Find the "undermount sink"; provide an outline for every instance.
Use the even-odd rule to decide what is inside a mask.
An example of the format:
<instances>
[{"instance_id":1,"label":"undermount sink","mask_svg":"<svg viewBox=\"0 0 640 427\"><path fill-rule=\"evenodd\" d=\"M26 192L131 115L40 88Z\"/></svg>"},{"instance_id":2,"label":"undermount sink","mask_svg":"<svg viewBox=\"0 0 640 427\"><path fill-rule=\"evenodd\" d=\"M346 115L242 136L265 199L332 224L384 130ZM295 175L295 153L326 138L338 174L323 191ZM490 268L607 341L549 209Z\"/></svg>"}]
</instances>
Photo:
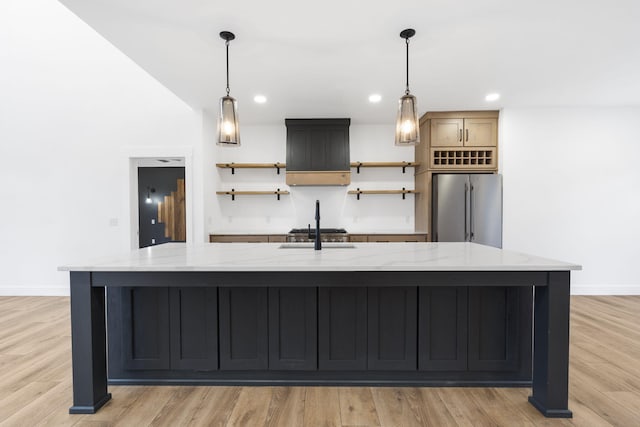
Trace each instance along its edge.
<instances>
[{"instance_id":1,"label":"undermount sink","mask_svg":"<svg viewBox=\"0 0 640 427\"><path fill-rule=\"evenodd\" d=\"M312 242L309 243L305 242L303 243L284 243L279 246L279 249L314 249L314 243ZM322 242L322 249L332 249L336 248L341 249L351 248L355 248L355 245L349 243L333 242Z\"/></svg>"}]
</instances>

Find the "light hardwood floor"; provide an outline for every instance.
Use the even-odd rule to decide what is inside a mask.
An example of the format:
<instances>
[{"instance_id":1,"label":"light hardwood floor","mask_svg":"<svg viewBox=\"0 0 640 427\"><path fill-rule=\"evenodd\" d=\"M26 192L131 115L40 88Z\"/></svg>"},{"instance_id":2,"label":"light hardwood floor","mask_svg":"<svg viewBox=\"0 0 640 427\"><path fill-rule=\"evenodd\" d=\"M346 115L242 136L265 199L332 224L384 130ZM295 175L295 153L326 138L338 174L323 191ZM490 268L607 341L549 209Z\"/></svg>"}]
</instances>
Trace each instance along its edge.
<instances>
[{"instance_id":1,"label":"light hardwood floor","mask_svg":"<svg viewBox=\"0 0 640 427\"><path fill-rule=\"evenodd\" d=\"M0 297L0 426L6 426L142 426L151 425L174 426L188 425L201 426L506 426L640 426L640 297L596 297L572 296L570 367L570 407L575 416L570 420L553 420L542 417L527 401L529 389L515 388L379 388L357 387L164 387L112 386L113 399L95 415L68 415L68 408L71 404L71 379L69 301L66 297Z\"/></svg>"}]
</instances>

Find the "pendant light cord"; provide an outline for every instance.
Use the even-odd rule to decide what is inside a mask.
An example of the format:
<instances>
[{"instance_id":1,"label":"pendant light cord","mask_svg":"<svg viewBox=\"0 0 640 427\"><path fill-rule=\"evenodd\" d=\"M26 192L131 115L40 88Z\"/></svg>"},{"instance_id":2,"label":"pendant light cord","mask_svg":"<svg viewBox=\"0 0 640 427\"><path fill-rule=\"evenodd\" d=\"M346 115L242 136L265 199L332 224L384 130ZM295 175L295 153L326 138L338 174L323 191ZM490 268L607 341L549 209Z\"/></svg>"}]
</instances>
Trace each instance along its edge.
<instances>
[{"instance_id":1,"label":"pendant light cord","mask_svg":"<svg viewBox=\"0 0 640 427\"><path fill-rule=\"evenodd\" d=\"M230 92L229 83L229 40L225 40L226 52L226 91L228 97Z\"/></svg>"},{"instance_id":2,"label":"pendant light cord","mask_svg":"<svg viewBox=\"0 0 640 427\"><path fill-rule=\"evenodd\" d=\"M407 95L410 93L409 88L409 38L405 38L406 44L406 89L405 94Z\"/></svg>"}]
</instances>

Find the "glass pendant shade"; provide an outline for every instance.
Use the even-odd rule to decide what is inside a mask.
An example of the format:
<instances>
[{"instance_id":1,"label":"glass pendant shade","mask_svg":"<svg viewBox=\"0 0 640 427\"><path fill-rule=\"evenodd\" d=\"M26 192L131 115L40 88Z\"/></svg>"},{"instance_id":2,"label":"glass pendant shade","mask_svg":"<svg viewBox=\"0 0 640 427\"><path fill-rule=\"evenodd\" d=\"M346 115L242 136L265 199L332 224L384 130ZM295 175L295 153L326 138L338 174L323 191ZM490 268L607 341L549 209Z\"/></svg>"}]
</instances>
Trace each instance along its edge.
<instances>
[{"instance_id":1,"label":"glass pendant shade","mask_svg":"<svg viewBox=\"0 0 640 427\"><path fill-rule=\"evenodd\" d=\"M417 105L417 98L409 93L407 93L400 98L396 125L395 140L395 145L402 146L418 145L420 140L419 129L419 125Z\"/></svg>"},{"instance_id":2,"label":"glass pendant shade","mask_svg":"<svg viewBox=\"0 0 640 427\"><path fill-rule=\"evenodd\" d=\"M220 99L220 111L218 125L218 145L240 146L239 123L237 109L237 102L233 97L225 96Z\"/></svg>"}]
</instances>

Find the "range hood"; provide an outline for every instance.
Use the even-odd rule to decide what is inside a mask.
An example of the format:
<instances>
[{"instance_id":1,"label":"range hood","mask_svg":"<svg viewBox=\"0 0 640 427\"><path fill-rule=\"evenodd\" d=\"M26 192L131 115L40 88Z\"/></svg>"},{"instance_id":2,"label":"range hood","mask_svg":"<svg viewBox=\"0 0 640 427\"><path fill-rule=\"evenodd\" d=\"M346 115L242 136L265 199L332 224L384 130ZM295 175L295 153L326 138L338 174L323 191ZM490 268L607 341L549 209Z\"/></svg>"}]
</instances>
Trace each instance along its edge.
<instances>
[{"instance_id":1,"label":"range hood","mask_svg":"<svg viewBox=\"0 0 640 427\"><path fill-rule=\"evenodd\" d=\"M349 129L350 121L349 117L339 119L284 119L287 127L286 156L286 184L292 186L324 186L337 185L344 186L350 184L351 173L350 168Z\"/></svg>"}]
</instances>

